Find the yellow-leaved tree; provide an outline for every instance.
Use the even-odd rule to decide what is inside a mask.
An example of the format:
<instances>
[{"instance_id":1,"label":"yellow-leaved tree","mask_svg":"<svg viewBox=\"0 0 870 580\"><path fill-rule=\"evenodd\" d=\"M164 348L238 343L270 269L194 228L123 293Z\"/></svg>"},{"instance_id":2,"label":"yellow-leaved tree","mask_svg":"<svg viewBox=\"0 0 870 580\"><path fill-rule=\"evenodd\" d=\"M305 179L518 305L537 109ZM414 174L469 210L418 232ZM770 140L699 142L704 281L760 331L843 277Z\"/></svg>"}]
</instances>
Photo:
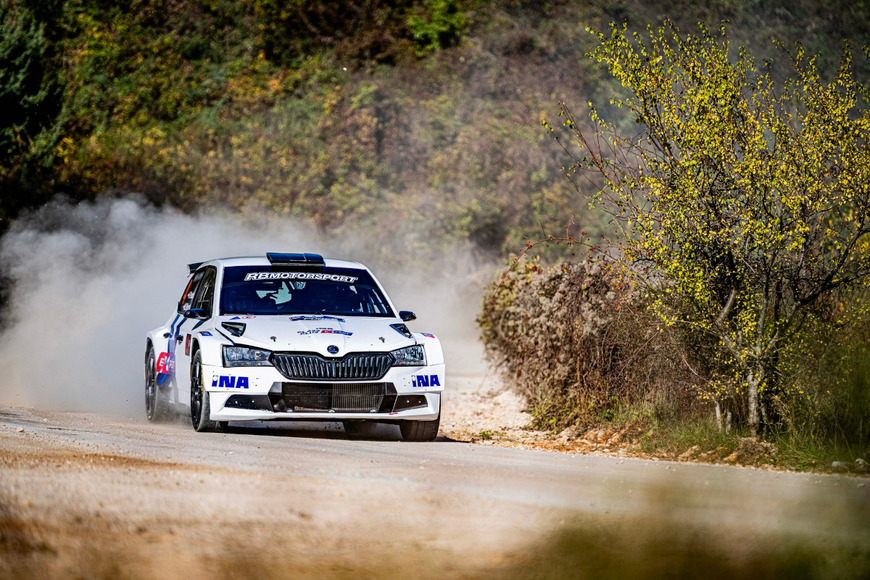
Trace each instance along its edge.
<instances>
[{"instance_id":1,"label":"yellow-leaved tree","mask_svg":"<svg viewBox=\"0 0 870 580\"><path fill-rule=\"evenodd\" d=\"M732 50L724 26L715 34L702 27L698 35L684 35L670 22L641 34L629 35L624 27L612 26L609 35L598 34L600 43L590 56L606 65L627 91L627 97L612 104L629 111L640 129L636 135L624 135L589 103L592 125L578 123L565 105L562 110L563 123L573 137L562 144L573 160L567 174L579 189L579 179L590 171L604 180L599 199L620 227L620 260L658 292L658 310L669 324L682 324L713 339L722 367L729 370L717 399L736 396L746 408L745 424L754 436L765 422L764 394L785 387L778 381L781 354L791 345L812 310L833 293L861 282L870 272L870 118L867 90L853 78L852 54L847 46L837 77L825 82L816 71L814 59L798 47L788 58L794 67L786 80L778 83L768 66L757 67L745 50Z\"/></svg>"}]
</instances>

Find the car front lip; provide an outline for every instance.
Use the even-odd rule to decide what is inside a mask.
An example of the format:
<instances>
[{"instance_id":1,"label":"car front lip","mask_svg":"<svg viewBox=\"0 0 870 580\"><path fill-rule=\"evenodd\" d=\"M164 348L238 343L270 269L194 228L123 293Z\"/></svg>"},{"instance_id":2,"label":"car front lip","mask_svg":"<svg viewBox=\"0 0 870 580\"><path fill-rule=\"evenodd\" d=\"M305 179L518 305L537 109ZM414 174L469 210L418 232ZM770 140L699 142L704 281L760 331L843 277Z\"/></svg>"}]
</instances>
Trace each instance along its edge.
<instances>
[{"instance_id":1,"label":"car front lip","mask_svg":"<svg viewBox=\"0 0 870 580\"><path fill-rule=\"evenodd\" d=\"M403 420L434 420L438 418L440 410L440 393L431 393L426 396L430 401L426 408L422 408L390 413L307 412L274 412L258 410L223 408L218 413L212 413L212 419L220 421L302 420L309 421L328 421L361 420L387 422Z\"/></svg>"},{"instance_id":2,"label":"car front lip","mask_svg":"<svg viewBox=\"0 0 870 580\"><path fill-rule=\"evenodd\" d=\"M273 366L253 367L233 367L229 368L207 365L202 366L203 385L210 394L213 420L234 421L275 419L333 421L349 420L390 421L405 419L433 420L438 417L440 408L440 395L445 383L445 364L437 364L424 367L391 367L381 379L374 381L342 381L288 380ZM320 386L326 383L337 384L347 383L366 384L391 383L397 396L424 395L427 401L427 407L406 409L396 412L343 412L323 410L313 411L285 411L246 409L225 406L233 395L243 395L261 397L280 392L283 384L288 382Z\"/></svg>"}]
</instances>

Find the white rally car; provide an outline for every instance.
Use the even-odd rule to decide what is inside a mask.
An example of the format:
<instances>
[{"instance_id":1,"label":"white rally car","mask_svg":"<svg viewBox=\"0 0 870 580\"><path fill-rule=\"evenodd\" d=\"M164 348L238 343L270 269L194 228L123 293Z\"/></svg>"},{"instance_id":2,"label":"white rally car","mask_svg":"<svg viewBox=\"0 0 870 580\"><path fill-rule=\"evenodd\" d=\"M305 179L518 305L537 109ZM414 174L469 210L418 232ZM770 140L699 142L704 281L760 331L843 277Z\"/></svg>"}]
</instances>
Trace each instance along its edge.
<instances>
[{"instance_id":1,"label":"white rally car","mask_svg":"<svg viewBox=\"0 0 870 580\"><path fill-rule=\"evenodd\" d=\"M232 421L275 420L341 421L349 435L361 433L365 421L398 423L404 440L427 441L434 439L439 428L441 395L445 384L445 365L440 341L432 334L412 333L404 323L415 319L413 312L398 312L372 273L359 263L325 259L315 254L268 254L264 257L218 259L189 265L190 276L173 316L161 327L147 333L145 367L146 414L150 421L158 421L174 411L188 411L196 431L219 430Z\"/></svg>"}]
</instances>

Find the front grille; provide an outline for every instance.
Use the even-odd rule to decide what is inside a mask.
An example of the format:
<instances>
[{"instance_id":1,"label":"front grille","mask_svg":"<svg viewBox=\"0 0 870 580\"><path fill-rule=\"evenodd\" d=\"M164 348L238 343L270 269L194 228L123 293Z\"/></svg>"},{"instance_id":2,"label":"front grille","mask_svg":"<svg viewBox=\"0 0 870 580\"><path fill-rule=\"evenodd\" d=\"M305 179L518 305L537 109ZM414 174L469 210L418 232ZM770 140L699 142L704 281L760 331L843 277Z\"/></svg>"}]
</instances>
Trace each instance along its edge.
<instances>
[{"instance_id":1,"label":"front grille","mask_svg":"<svg viewBox=\"0 0 870 580\"><path fill-rule=\"evenodd\" d=\"M330 381L377 380L383 377L392 365L393 359L389 353L359 353L349 354L341 358L325 358L315 354L273 353L271 361L283 376L291 380L319 380Z\"/></svg>"},{"instance_id":2,"label":"front grille","mask_svg":"<svg viewBox=\"0 0 870 580\"><path fill-rule=\"evenodd\" d=\"M269 394L272 407L277 413L289 410L296 412L389 412L394 404L396 391L393 383L329 383L317 384L284 382L281 393Z\"/></svg>"}]
</instances>

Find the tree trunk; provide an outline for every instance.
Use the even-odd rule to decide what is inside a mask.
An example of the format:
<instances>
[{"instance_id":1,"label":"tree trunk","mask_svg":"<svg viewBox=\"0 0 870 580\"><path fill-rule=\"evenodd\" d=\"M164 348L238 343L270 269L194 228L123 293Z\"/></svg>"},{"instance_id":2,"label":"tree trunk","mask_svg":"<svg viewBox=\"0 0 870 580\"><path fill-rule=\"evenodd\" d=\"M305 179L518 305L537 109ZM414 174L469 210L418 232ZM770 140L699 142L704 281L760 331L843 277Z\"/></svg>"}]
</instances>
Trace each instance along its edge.
<instances>
[{"instance_id":1,"label":"tree trunk","mask_svg":"<svg viewBox=\"0 0 870 580\"><path fill-rule=\"evenodd\" d=\"M748 411L749 415L748 424L751 437L757 437L759 425L759 401L758 392L760 380L759 381L760 373L757 375L754 371L749 371L747 378Z\"/></svg>"},{"instance_id":2,"label":"tree trunk","mask_svg":"<svg viewBox=\"0 0 870 580\"><path fill-rule=\"evenodd\" d=\"M730 433L732 421L732 414L731 410L726 408L724 414L722 411L722 406L719 401L715 401L715 412L717 424L720 432Z\"/></svg>"}]
</instances>

